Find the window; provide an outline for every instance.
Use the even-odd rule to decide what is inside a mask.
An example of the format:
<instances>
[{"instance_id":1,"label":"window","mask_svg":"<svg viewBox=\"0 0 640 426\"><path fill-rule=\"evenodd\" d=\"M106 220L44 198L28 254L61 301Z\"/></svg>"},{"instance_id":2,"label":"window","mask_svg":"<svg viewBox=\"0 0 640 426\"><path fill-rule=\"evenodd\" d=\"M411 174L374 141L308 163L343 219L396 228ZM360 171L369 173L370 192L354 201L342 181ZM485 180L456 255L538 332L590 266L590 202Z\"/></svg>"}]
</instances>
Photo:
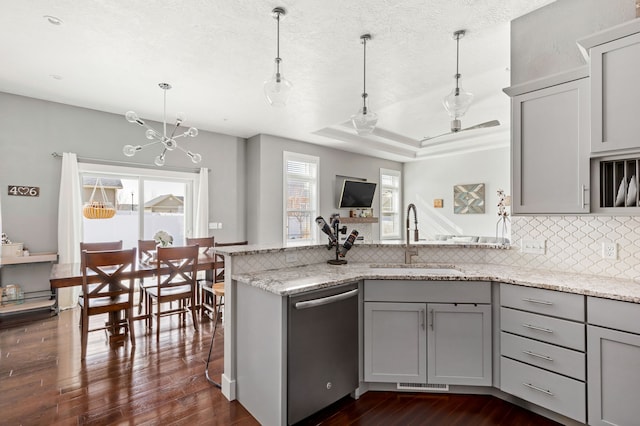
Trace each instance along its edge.
<instances>
[{"instance_id":1,"label":"window","mask_svg":"<svg viewBox=\"0 0 640 426\"><path fill-rule=\"evenodd\" d=\"M400 201L401 173L399 171L384 169L380 169L380 205L381 216L380 221L380 239L397 239L401 238L401 229L400 222L401 222Z\"/></svg>"},{"instance_id":2,"label":"window","mask_svg":"<svg viewBox=\"0 0 640 426\"><path fill-rule=\"evenodd\" d=\"M315 242L317 237L315 222L318 209L318 178L319 158L313 156L284 152L284 169L283 173L284 179L283 197L284 201L284 245L306 244Z\"/></svg>"},{"instance_id":3,"label":"window","mask_svg":"<svg viewBox=\"0 0 640 426\"><path fill-rule=\"evenodd\" d=\"M80 177L83 194L83 203L90 200L98 178L108 201L114 204L117 213L112 219L100 220L83 218L83 241L88 242L122 240L124 248L137 247L137 239L152 239L157 231L165 230L173 237L175 245L182 245L186 236L192 235L195 189L198 181L196 173L175 172L164 170L144 169L85 163L79 163ZM95 192L94 200L102 201L102 190L98 187Z\"/></svg>"}]
</instances>

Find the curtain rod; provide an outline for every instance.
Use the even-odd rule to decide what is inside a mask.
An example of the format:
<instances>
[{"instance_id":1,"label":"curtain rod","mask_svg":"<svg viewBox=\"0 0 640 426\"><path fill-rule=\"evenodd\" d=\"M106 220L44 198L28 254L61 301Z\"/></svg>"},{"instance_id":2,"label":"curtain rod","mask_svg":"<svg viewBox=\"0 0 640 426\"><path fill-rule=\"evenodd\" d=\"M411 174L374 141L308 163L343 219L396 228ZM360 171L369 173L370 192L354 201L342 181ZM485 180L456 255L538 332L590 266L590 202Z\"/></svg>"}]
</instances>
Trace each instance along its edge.
<instances>
[{"instance_id":1,"label":"curtain rod","mask_svg":"<svg viewBox=\"0 0 640 426\"><path fill-rule=\"evenodd\" d=\"M141 163L128 162L120 161L108 160L84 157L76 157L79 162L117 166L136 167L148 169L173 171L180 172L199 173L201 169L197 168L193 168L172 166L164 166L161 168L147 164ZM53 158L62 158L62 154L57 152L52 152L51 154ZM207 168L209 172L212 170Z\"/></svg>"}]
</instances>

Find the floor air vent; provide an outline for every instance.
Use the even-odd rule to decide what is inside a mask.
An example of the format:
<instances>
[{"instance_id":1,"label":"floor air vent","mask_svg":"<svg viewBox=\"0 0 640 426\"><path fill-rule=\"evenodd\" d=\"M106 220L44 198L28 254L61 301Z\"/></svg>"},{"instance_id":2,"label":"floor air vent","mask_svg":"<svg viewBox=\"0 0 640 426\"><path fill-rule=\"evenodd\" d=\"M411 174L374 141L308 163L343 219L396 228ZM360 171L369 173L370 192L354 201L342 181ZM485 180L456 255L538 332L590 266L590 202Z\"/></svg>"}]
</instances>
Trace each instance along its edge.
<instances>
[{"instance_id":1,"label":"floor air vent","mask_svg":"<svg viewBox=\"0 0 640 426\"><path fill-rule=\"evenodd\" d=\"M428 391L449 392L449 385L445 384L433 384L411 383L397 383L397 389L400 390L423 391Z\"/></svg>"}]
</instances>

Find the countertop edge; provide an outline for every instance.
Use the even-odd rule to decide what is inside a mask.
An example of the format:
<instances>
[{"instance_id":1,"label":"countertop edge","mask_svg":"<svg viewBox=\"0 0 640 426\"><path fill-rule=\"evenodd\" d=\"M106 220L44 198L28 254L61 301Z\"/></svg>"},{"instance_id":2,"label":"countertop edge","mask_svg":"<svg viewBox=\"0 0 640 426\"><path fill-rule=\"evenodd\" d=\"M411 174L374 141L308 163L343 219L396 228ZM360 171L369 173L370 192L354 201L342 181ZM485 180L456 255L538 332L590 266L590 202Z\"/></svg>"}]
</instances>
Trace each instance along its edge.
<instances>
[{"instance_id":1,"label":"countertop edge","mask_svg":"<svg viewBox=\"0 0 640 426\"><path fill-rule=\"evenodd\" d=\"M367 279L438 281L490 281L571 293L635 303L640 303L640 283L633 280L613 278L591 275L518 268L501 265L459 264L449 266L460 271L463 275L424 273L420 273L418 268L398 268L397 272L382 271L376 272L377 268L367 264L350 264L350 268L320 264L310 265L244 274L234 274L231 278L239 283L252 286L280 296L289 296L308 291L317 290L356 281Z\"/></svg>"}]
</instances>

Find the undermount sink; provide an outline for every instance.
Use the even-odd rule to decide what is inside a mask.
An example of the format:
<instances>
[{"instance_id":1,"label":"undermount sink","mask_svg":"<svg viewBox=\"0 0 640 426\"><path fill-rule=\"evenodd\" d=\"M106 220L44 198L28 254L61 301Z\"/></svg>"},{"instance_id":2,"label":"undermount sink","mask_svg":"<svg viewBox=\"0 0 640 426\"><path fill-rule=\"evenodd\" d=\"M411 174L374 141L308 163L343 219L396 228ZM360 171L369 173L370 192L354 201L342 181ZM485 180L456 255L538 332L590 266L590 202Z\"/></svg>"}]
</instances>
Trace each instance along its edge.
<instances>
[{"instance_id":1,"label":"undermount sink","mask_svg":"<svg viewBox=\"0 0 640 426\"><path fill-rule=\"evenodd\" d=\"M457 276L464 275L460 270L451 267L431 265L421 264L375 264L370 266L370 267L382 273L385 272L400 273L404 272L409 273L416 273L426 275L443 275L448 276L452 275Z\"/></svg>"}]
</instances>

